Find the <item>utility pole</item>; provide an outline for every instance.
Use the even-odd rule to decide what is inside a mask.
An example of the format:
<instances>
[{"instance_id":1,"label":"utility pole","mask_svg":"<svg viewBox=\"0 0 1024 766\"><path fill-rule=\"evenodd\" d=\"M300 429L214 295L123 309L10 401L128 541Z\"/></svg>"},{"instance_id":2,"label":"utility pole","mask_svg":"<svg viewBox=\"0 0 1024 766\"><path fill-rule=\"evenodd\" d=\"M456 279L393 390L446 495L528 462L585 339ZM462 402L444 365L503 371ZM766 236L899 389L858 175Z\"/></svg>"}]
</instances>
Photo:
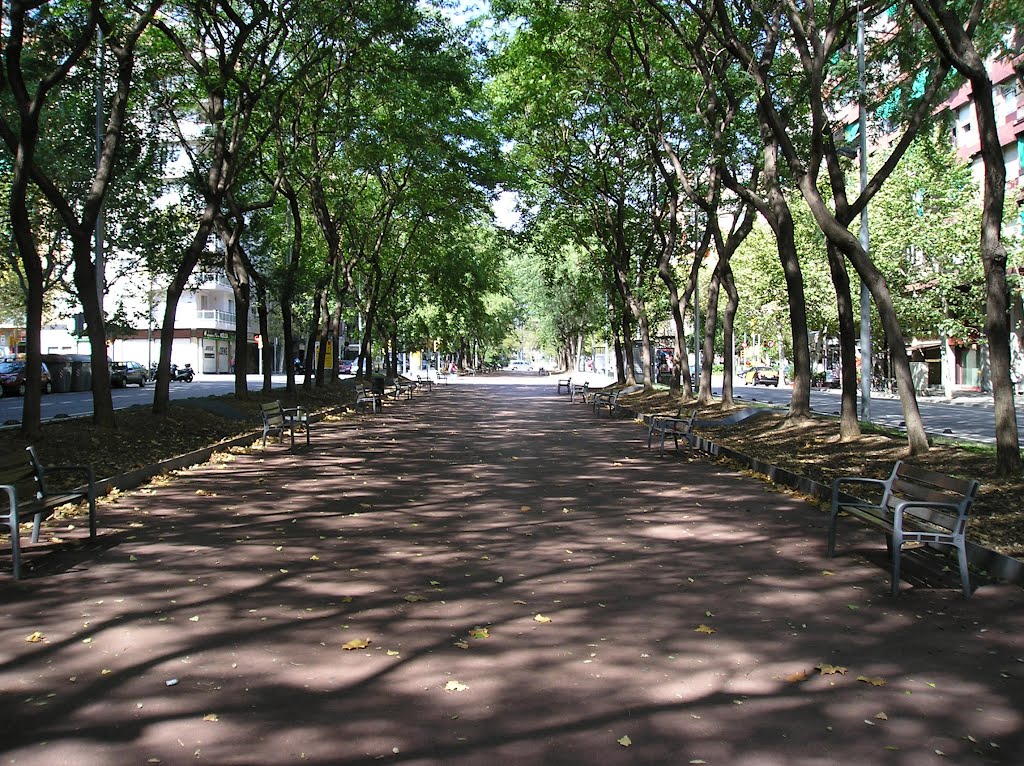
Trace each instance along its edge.
<instances>
[{"instance_id":1,"label":"utility pole","mask_svg":"<svg viewBox=\"0 0 1024 766\"><path fill-rule=\"evenodd\" d=\"M871 332L870 315L871 297L867 286L861 278L860 285L860 338L861 360L861 419L866 422L871 419ZM858 105L860 172L860 192L863 193L867 185L867 130L865 64L865 14L861 5L858 10L858 27L857 46L858 68ZM866 204L861 213L859 239L866 256L869 250L869 237L868 212Z\"/></svg>"}]
</instances>

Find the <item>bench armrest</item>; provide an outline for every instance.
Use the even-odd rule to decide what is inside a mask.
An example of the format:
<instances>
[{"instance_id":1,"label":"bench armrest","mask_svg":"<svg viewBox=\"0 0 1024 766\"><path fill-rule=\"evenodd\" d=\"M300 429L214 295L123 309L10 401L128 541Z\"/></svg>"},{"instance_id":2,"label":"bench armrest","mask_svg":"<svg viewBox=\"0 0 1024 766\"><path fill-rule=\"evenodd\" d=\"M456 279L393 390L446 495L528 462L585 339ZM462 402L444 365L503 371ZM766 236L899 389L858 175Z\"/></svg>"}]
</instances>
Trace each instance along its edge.
<instances>
[{"instance_id":1,"label":"bench armrest","mask_svg":"<svg viewBox=\"0 0 1024 766\"><path fill-rule=\"evenodd\" d=\"M14 513L16 509L16 488L12 485L0 485L0 491L7 495L8 509L11 516L11 522L12 524L16 522L14 518Z\"/></svg>"},{"instance_id":2,"label":"bench armrest","mask_svg":"<svg viewBox=\"0 0 1024 766\"><path fill-rule=\"evenodd\" d=\"M893 522L895 527L902 528L902 521L905 510L910 509L921 508L948 512L952 516L960 517L964 515L964 510L961 503L946 502L938 501L930 501L904 500L892 504L892 508L894 516Z\"/></svg>"}]
</instances>

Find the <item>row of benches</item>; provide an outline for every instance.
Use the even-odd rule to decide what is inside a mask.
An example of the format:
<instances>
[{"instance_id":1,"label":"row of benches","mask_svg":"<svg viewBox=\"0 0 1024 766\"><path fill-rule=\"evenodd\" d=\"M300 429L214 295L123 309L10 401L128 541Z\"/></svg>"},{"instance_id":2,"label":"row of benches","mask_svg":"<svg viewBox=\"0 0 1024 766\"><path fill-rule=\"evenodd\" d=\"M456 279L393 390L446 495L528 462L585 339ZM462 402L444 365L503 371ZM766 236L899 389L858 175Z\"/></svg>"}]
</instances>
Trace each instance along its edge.
<instances>
[{"instance_id":1,"label":"row of benches","mask_svg":"<svg viewBox=\"0 0 1024 766\"><path fill-rule=\"evenodd\" d=\"M980 486L977 480L956 478L911 465L902 460L896 462L887 479L852 476L837 477L832 484L826 550L827 558L834 556L839 516L853 516L881 529L886 537L891 569L891 592L894 596L899 590L902 551L907 544L922 544L955 548L958 563L962 590L966 598L971 594L966 546L966 534L969 512ZM659 441L659 454L663 456L667 439L671 437L678 453L681 438L689 448L694 445L697 408L692 408L687 414L685 406L679 408L674 415L654 414L643 416L648 425L647 448L651 449L655 436ZM638 386L590 392L588 383L574 387L570 378L558 379L556 393L568 392L572 401L578 395L594 403L596 413L599 402L613 413L620 407L619 398L642 388ZM868 500L852 495L847 490L853 487L872 489Z\"/></svg>"},{"instance_id":2,"label":"row of benches","mask_svg":"<svg viewBox=\"0 0 1024 766\"><path fill-rule=\"evenodd\" d=\"M826 555L834 556L838 518L842 513L855 516L881 528L886 534L892 567L891 588L893 594L898 593L902 549L907 543L917 543L953 547L956 551L964 596L971 595L966 548L966 530L970 510L979 488L979 481L954 478L898 461L887 479L853 476L836 478L832 485ZM5 522L11 533L12 569L15 579L20 576L20 523L31 518L33 522L32 542L38 541L42 521L52 516L60 506L84 501L88 503L90 539L96 538L96 487L91 468L84 466L42 466L33 449L0 457L0 491L6 499L7 509L0 522ZM309 444L309 418L302 408L283 408L279 402L262 405L264 446L268 435L290 433L293 445L296 430L304 431ZM655 434L659 434L661 454L668 436L672 435L677 450L680 436L692 447L696 408L686 415L681 408L675 415L653 415L648 418L648 449ZM622 409L619 399L631 389L585 392L597 413L599 407L608 409L610 415ZM62 473L85 481L75 489L53 491L49 486L48 477ZM866 499L847 494L851 486L868 487L875 491L875 497Z\"/></svg>"}]
</instances>

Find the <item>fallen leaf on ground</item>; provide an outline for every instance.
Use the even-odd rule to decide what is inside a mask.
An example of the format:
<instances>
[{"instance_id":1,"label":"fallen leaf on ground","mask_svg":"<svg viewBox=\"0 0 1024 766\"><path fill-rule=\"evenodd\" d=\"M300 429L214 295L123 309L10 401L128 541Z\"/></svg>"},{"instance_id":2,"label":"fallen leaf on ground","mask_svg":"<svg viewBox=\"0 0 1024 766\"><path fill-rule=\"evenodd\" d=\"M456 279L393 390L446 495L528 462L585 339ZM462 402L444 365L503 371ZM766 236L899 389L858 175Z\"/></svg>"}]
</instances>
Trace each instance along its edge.
<instances>
[{"instance_id":1,"label":"fallen leaf on ground","mask_svg":"<svg viewBox=\"0 0 1024 766\"><path fill-rule=\"evenodd\" d=\"M702 624L695 628L695 632L706 634L712 634L716 632L714 628L705 624Z\"/></svg>"},{"instance_id":2,"label":"fallen leaf on ground","mask_svg":"<svg viewBox=\"0 0 1024 766\"><path fill-rule=\"evenodd\" d=\"M43 641L45 637L44 634L38 631L33 632L33 633L26 637L26 642L33 643L37 643Z\"/></svg>"},{"instance_id":3,"label":"fallen leaf on ground","mask_svg":"<svg viewBox=\"0 0 1024 766\"><path fill-rule=\"evenodd\" d=\"M412 603L426 601L427 599L426 597L418 594L409 594L403 597L405 601Z\"/></svg>"},{"instance_id":4,"label":"fallen leaf on ground","mask_svg":"<svg viewBox=\"0 0 1024 766\"><path fill-rule=\"evenodd\" d=\"M472 638L479 639L490 638L489 630L485 627L475 627L469 631L469 636Z\"/></svg>"},{"instance_id":5,"label":"fallen leaf on ground","mask_svg":"<svg viewBox=\"0 0 1024 766\"><path fill-rule=\"evenodd\" d=\"M865 682L873 686L880 687L885 685L886 681L879 677L868 677L863 675L857 677L858 682L859 681Z\"/></svg>"},{"instance_id":6,"label":"fallen leaf on ground","mask_svg":"<svg viewBox=\"0 0 1024 766\"><path fill-rule=\"evenodd\" d=\"M801 670L784 677L784 681L791 683L797 683L808 680L808 675L806 670Z\"/></svg>"},{"instance_id":7,"label":"fallen leaf on ground","mask_svg":"<svg viewBox=\"0 0 1024 766\"><path fill-rule=\"evenodd\" d=\"M842 666L836 666L825 663L820 663L814 667L819 670L821 675L845 674L848 669Z\"/></svg>"},{"instance_id":8,"label":"fallen leaf on ground","mask_svg":"<svg viewBox=\"0 0 1024 766\"><path fill-rule=\"evenodd\" d=\"M461 641L455 641L454 646L461 649L469 649L470 646L467 642L459 640Z\"/></svg>"},{"instance_id":9,"label":"fallen leaf on ground","mask_svg":"<svg viewBox=\"0 0 1024 766\"><path fill-rule=\"evenodd\" d=\"M531 506L524 505L520 507L520 512L528 512L532 510Z\"/></svg>"},{"instance_id":10,"label":"fallen leaf on ground","mask_svg":"<svg viewBox=\"0 0 1024 766\"><path fill-rule=\"evenodd\" d=\"M888 720L888 718L887 714L883 712L878 712L880 713L876 714L875 719L880 720Z\"/></svg>"},{"instance_id":11,"label":"fallen leaf on ground","mask_svg":"<svg viewBox=\"0 0 1024 766\"><path fill-rule=\"evenodd\" d=\"M371 639L367 638L365 639L353 639L342 645L342 650L351 650L360 649L368 647L371 642Z\"/></svg>"},{"instance_id":12,"label":"fallen leaf on ground","mask_svg":"<svg viewBox=\"0 0 1024 766\"><path fill-rule=\"evenodd\" d=\"M386 651L387 656L397 656L401 653L400 652L395 650L387 650L387 653Z\"/></svg>"},{"instance_id":13,"label":"fallen leaf on ground","mask_svg":"<svg viewBox=\"0 0 1024 766\"><path fill-rule=\"evenodd\" d=\"M203 721L214 722L219 721L219 716L215 713L210 713L203 716Z\"/></svg>"},{"instance_id":14,"label":"fallen leaf on ground","mask_svg":"<svg viewBox=\"0 0 1024 766\"><path fill-rule=\"evenodd\" d=\"M624 747L629 747L632 743L631 739L627 735L620 738L616 740L618 743Z\"/></svg>"},{"instance_id":15,"label":"fallen leaf on ground","mask_svg":"<svg viewBox=\"0 0 1024 766\"><path fill-rule=\"evenodd\" d=\"M541 623L549 623L552 621L551 618L538 614L533 617L534 621Z\"/></svg>"},{"instance_id":16,"label":"fallen leaf on ground","mask_svg":"<svg viewBox=\"0 0 1024 766\"><path fill-rule=\"evenodd\" d=\"M459 692L469 689L468 685L467 685L455 680L446 682L444 689L449 692Z\"/></svg>"}]
</instances>

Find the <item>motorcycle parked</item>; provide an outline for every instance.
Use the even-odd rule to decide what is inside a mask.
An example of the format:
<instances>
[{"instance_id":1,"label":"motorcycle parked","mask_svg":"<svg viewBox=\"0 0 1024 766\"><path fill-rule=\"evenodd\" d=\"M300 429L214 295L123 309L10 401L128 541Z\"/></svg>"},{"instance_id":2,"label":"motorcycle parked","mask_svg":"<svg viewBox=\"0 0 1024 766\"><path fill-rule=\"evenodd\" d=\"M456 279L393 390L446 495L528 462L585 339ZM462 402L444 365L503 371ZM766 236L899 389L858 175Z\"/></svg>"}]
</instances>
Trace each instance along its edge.
<instances>
[{"instance_id":1,"label":"motorcycle parked","mask_svg":"<svg viewBox=\"0 0 1024 766\"><path fill-rule=\"evenodd\" d=\"M194 372L190 364L186 363L183 368L179 368L176 364L172 364L170 369L171 373L171 381L187 382L190 383L194 380Z\"/></svg>"}]
</instances>

